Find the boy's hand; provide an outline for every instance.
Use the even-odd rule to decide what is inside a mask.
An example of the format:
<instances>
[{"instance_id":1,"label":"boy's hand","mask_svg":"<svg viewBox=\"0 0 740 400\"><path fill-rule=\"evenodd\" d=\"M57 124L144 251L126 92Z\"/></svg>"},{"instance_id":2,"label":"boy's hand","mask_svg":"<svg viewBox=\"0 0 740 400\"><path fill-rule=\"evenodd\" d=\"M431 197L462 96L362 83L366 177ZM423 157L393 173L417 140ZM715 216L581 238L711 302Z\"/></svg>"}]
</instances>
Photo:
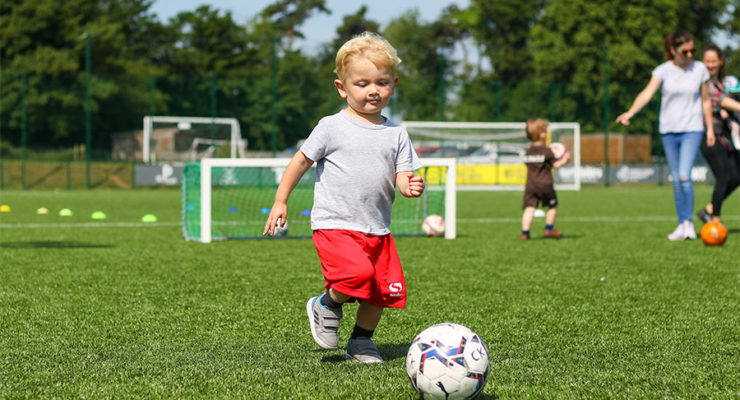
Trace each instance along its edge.
<instances>
[{"instance_id":1,"label":"boy's hand","mask_svg":"<svg viewBox=\"0 0 740 400\"><path fill-rule=\"evenodd\" d=\"M406 188L406 192L402 191L402 194L407 197L419 197L424 192L425 186L422 176L415 176L412 171L407 174L408 180L408 184Z\"/></svg>"},{"instance_id":2,"label":"boy's hand","mask_svg":"<svg viewBox=\"0 0 740 400\"><path fill-rule=\"evenodd\" d=\"M282 228L287 221L287 205L276 202L273 206L271 210L263 232L263 237L267 234L274 235L277 222L280 220L281 226Z\"/></svg>"}]
</instances>

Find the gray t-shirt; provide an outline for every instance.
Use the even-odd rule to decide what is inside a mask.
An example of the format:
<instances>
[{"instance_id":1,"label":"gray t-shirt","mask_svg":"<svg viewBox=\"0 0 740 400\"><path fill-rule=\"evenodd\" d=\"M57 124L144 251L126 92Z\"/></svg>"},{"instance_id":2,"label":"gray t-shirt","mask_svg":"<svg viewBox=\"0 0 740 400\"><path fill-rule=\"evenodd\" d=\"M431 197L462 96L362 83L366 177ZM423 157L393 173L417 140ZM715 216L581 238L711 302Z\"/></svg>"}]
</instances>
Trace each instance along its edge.
<instances>
[{"instance_id":1,"label":"gray t-shirt","mask_svg":"<svg viewBox=\"0 0 740 400\"><path fill-rule=\"evenodd\" d=\"M659 131L664 134L704 130L703 113L701 102L701 84L708 81L710 77L707 69L703 63L695 61L686 68L680 68L669 60L657 66L651 74L661 80L662 86L662 93L661 108L659 120Z\"/></svg>"},{"instance_id":2,"label":"gray t-shirt","mask_svg":"<svg viewBox=\"0 0 740 400\"><path fill-rule=\"evenodd\" d=\"M422 167L406 130L387 121L382 125L367 124L356 120L344 111L322 118L300 149L307 157L317 163L313 208L311 214L311 229L346 229L373 235L385 235L390 233L391 210L395 195L395 173L411 171Z\"/></svg>"}]
</instances>

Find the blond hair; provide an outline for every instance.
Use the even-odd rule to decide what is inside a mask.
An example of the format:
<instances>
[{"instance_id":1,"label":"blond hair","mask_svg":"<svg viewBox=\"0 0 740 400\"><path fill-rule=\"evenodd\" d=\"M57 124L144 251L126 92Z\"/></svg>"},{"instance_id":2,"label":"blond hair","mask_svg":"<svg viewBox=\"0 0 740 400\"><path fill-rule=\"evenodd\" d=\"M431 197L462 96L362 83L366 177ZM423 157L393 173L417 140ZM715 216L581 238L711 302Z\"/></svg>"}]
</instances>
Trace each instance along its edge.
<instances>
[{"instance_id":1,"label":"blond hair","mask_svg":"<svg viewBox=\"0 0 740 400\"><path fill-rule=\"evenodd\" d=\"M391 67L394 77L396 73L396 66L401 63L401 59L398 57L396 49L384 38L380 35L376 33L367 31L354 37L343 44L338 51L336 57L336 67L335 72L339 79L343 81L346 75L346 68L352 58L359 56L364 56L374 64L377 68L387 67Z\"/></svg>"},{"instance_id":2,"label":"blond hair","mask_svg":"<svg viewBox=\"0 0 740 400\"><path fill-rule=\"evenodd\" d=\"M540 139L541 133L546 132L549 124L550 123L546 119L528 119L526 126L526 134L530 141L536 141Z\"/></svg>"}]
</instances>

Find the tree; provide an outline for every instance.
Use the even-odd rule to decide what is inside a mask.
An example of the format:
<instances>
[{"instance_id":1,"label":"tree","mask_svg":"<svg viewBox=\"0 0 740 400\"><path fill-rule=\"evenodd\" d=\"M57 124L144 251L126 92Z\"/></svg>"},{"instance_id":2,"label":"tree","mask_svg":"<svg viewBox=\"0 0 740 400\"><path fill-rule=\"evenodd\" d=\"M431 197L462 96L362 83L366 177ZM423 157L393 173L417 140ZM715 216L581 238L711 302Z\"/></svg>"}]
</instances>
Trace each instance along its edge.
<instances>
[{"instance_id":1,"label":"tree","mask_svg":"<svg viewBox=\"0 0 740 400\"><path fill-rule=\"evenodd\" d=\"M147 0L101 0L95 1L73 0L62 2L47 0L13 0L0 3L0 58L3 62L3 98L4 126L9 128L13 142L18 142L21 117L21 75L27 77L25 102L28 110L28 142L41 144L45 147L65 146L84 142L84 111L85 87L84 83L86 36L90 34L93 78L91 83L92 109L98 117L94 119L94 147L104 146L108 139L107 132L116 124L96 111L107 109L106 102L132 87L111 76L133 71L146 71L148 54L133 54L132 50L145 48L148 41L142 36L133 34L145 26L156 32L160 26L145 12L152 2ZM137 97L130 94L123 96L132 100Z\"/></svg>"},{"instance_id":2,"label":"tree","mask_svg":"<svg viewBox=\"0 0 740 400\"><path fill-rule=\"evenodd\" d=\"M508 82L513 82L530 75L534 69L532 56L529 49L531 28L535 26L545 4L546 0L473 0L470 6L477 18L472 24L471 31L473 36L483 49L483 56L488 58L493 70L493 78Z\"/></svg>"},{"instance_id":3,"label":"tree","mask_svg":"<svg viewBox=\"0 0 740 400\"><path fill-rule=\"evenodd\" d=\"M244 28L234 22L230 12L222 12L206 5L198 7L194 12L181 12L169 22L176 33L175 41L172 45L169 69L181 75L206 77L211 76L224 76L243 71L248 63L257 55L247 49L247 35Z\"/></svg>"},{"instance_id":4,"label":"tree","mask_svg":"<svg viewBox=\"0 0 740 400\"><path fill-rule=\"evenodd\" d=\"M402 62L399 67L399 84L397 88L396 103L395 108L401 112L405 120L443 120L447 118L445 109L449 79L453 76L456 64L451 56L454 48L456 30L445 29L449 25L434 23L428 24L421 22L418 10L410 10L390 22L384 31L385 37L396 46Z\"/></svg>"},{"instance_id":5,"label":"tree","mask_svg":"<svg viewBox=\"0 0 740 400\"><path fill-rule=\"evenodd\" d=\"M265 8L248 26L248 40L257 55L248 72L250 88L247 92L249 107L244 110L242 119L248 126L249 137L252 148L270 149L274 138L277 148L292 146L298 140L307 136L311 128L318 120L326 94L326 90L321 90L323 83L319 77L319 66L316 61L303 55L300 50L293 50L292 45L295 38L303 36L299 28L313 12L330 12L324 5L324 0L281 0Z\"/></svg>"},{"instance_id":6,"label":"tree","mask_svg":"<svg viewBox=\"0 0 740 400\"><path fill-rule=\"evenodd\" d=\"M648 82L652 69L663 61L663 40L665 35L682 27L694 31L697 47L711 35L711 27L716 25L717 17L723 12L726 2L703 3L677 0L657 2L646 0L629 3L612 0L595 3L581 0L552 0L545 8L532 31L531 48L536 76L546 81L557 82L560 87L556 113L564 120L580 121L585 130L602 130L605 121L611 121L620 113L628 108L637 93ZM627 130L631 132L652 132L656 124L655 116L656 106L647 106L641 118L636 118ZM608 76L609 115L604 115L605 84Z\"/></svg>"},{"instance_id":7,"label":"tree","mask_svg":"<svg viewBox=\"0 0 740 400\"><path fill-rule=\"evenodd\" d=\"M281 37L285 42L285 47L291 50L294 38L304 38L303 33L298 29L312 13L317 12L332 13L325 5L325 0L279 0L274 3L266 7L261 13L262 19L268 23L261 26L264 28L272 28L265 31L270 32L273 36Z\"/></svg>"}]
</instances>

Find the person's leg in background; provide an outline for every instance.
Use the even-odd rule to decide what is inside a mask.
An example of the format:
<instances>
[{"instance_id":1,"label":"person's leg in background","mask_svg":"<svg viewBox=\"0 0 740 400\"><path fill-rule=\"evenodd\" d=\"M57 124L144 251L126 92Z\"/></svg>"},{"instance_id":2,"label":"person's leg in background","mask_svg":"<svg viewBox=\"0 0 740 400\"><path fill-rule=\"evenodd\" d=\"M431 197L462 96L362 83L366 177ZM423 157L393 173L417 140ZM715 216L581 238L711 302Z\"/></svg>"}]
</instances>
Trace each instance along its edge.
<instances>
[{"instance_id":1,"label":"person's leg in background","mask_svg":"<svg viewBox=\"0 0 740 400\"><path fill-rule=\"evenodd\" d=\"M677 210L679 220L685 224L684 231L685 238L696 239L696 233L693 225L692 218L694 206L694 188L691 173L703 136L703 131L691 131L679 134L679 148L678 173L680 192L682 199L679 203L682 207Z\"/></svg>"},{"instance_id":2,"label":"person's leg in background","mask_svg":"<svg viewBox=\"0 0 740 400\"><path fill-rule=\"evenodd\" d=\"M675 207L678 217L678 224L682 222L679 211L683 206L682 202L683 198L680 191L681 190L678 177L679 175L679 166L680 142L677 134L663 134L662 139L665 155L671 177L671 181L673 186Z\"/></svg>"}]
</instances>

